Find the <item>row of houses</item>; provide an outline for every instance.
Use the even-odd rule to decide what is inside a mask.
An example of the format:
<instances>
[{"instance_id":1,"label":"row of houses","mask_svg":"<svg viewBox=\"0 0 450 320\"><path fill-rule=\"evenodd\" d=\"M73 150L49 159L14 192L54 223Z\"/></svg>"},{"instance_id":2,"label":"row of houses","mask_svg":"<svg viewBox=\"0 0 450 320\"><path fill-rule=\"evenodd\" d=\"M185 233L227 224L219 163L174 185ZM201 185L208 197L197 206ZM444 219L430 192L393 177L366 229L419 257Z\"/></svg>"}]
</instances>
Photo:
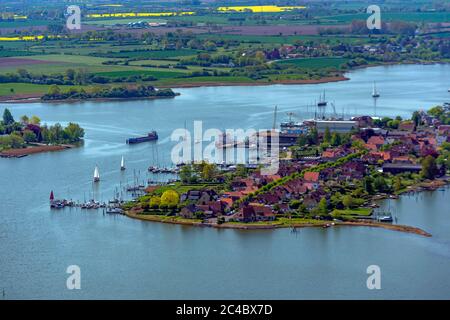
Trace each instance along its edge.
<instances>
[{"instance_id":1,"label":"row of houses","mask_svg":"<svg viewBox=\"0 0 450 320\"><path fill-rule=\"evenodd\" d=\"M229 183L230 191L219 194L212 190L191 190L181 196L181 202L188 203L178 214L186 218L193 218L200 213L205 219L225 216L229 220L246 222L255 221L267 221L274 220L277 214L283 214L291 210L290 205L293 200L298 200L308 209L314 209L323 198L329 199L331 195L324 191L326 187L341 187L343 183L350 184L363 179L369 172L368 168L372 165L379 166L382 171L394 174L408 172L419 173L422 168L419 159L429 155L437 156L439 147L445 142L450 142L450 125L440 125L434 128L424 128L406 127L395 130L362 130L351 137L352 142L359 141L369 151L359 159L354 159L339 166L324 169L319 172L306 172L303 177L291 180L270 190L253 197L250 203L239 201L272 182L322 163L339 159L358 151L347 145L329 148L313 159L291 160L280 161L278 174L269 176L261 175L258 170L245 177L237 178ZM370 117L360 117L354 122L363 123L370 127L371 123ZM445 168L442 168L440 173L445 175ZM240 205L235 205L238 200Z\"/></svg>"}]
</instances>

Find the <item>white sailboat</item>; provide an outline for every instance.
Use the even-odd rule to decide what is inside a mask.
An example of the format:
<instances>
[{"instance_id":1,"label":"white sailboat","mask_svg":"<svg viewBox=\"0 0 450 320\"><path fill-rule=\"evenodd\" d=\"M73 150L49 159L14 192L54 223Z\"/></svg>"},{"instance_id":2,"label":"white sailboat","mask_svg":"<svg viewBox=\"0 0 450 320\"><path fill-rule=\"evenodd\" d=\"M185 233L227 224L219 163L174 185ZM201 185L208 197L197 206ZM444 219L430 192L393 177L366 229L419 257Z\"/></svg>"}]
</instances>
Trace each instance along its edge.
<instances>
[{"instance_id":1,"label":"white sailboat","mask_svg":"<svg viewBox=\"0 0 450 320\"><path fill-rule=\"evenodd\" d=\"M378 91L377 92L376 82L374 82L373 87L372 97L375 98L381 97L380 96L380 95Z\"/></svg>"},{"instance_id":2,"label":"white sailboat","mask_svg":"<svg viewBox=\"0 0 450 320\"><path fill-rule=\"evenodd\" d=\"M120 167L121 171L124 171L126 168L124 162L124 158L122 155L121 162L121 166Z\"/></svg>"},{"instance_id":3,"label":"white sailboat","mask_svg":"<svg viewBox=\"0 0 450 320\"><path fill-rule=\"evenodd\" d=\"M96 166L94 172L94 179L93 177L94 182L99 182L100 180L100 178L98 166Z\"/></svg>"}]
</instances>

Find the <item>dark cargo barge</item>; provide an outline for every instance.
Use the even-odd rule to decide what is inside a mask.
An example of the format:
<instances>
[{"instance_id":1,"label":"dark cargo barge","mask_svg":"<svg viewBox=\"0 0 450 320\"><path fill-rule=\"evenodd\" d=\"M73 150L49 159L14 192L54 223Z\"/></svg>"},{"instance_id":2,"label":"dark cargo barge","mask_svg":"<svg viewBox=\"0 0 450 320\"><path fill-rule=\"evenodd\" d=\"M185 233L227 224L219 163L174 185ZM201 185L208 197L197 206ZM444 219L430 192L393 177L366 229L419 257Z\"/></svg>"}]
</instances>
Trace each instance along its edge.
<instances>
[{"instance_id":1,"label":"dark cargo barge","mask_svg":"<svg viewBox=\"0 0 450 320\"><path fill-rule=\"evenodd\" d=\"M134 144L151 141L155 141L158 140L158 135L156 131L151 131L153 132L148 133L148 135L143 137L130 138L126 140L126 143L129 144Z\"/></svg>"}]
</instances>

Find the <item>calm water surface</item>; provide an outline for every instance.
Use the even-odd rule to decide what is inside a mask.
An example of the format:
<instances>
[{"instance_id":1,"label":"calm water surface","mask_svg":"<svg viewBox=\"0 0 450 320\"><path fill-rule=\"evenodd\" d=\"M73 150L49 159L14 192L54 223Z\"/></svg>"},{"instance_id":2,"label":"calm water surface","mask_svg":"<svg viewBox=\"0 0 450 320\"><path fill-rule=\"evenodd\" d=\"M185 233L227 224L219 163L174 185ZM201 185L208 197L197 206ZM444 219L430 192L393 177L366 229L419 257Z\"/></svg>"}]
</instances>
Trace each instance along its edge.
<instances>
[{"instance_id":1,"label":"calm water surface","mask_svg":"<svg viewBox=\"0 0 450 320\"><path fill-rule=\"evenodd\" d=\"M141 181L150 178L145 171L152 164L169 165L171 146L170 135L174 128L192 127L193 120L203 120L203 128L268 128L272 125L273 107L278 104L280 121L287 112L294 112L299 119L311 118L314 111L310 106L324 89L330 101L334 101L337 113L411 116L411 112L419 108L426 108L450 100L450 65L380 67L359 70L350 74L351 81L318 85L251 87L230 87L178 89L182 96L170 100L61 104L25 104L8 106L16 118L24 114L37 115L50 124L57 122L79 122L86 130L85 147L62 152L39 154L20 159L0 159L0 290L4 290L6 299L66 298L70 299L107 298L165 299L236 298L260 299L403 298L450 298L450 189L401 198L390 203L399 223L420 227L434 235L430 238L371 228L304 229L294 236L289 230L261 231L217 230L150 223L74 209L55 212L48 210L48 195L53 189L57 196L82 200L94 194L97 199L104 201L112 197L115 188L131 182L136 175ZM382 290L372 292L366 288L366 268L373 264L380 265L382 272ZM157 144L148 143L135 146L126 146L125 138L156 129L161 137ZM81 266L82 290L66 290L66 267L73 264ZM103 178L98 187L92 188L91 177L96 163ZM377 81L381 96L375 107L370 96L373 81ZM126 158L127 171L122 173L118 170L122 154Z\"/></svg>"}]
</instances>

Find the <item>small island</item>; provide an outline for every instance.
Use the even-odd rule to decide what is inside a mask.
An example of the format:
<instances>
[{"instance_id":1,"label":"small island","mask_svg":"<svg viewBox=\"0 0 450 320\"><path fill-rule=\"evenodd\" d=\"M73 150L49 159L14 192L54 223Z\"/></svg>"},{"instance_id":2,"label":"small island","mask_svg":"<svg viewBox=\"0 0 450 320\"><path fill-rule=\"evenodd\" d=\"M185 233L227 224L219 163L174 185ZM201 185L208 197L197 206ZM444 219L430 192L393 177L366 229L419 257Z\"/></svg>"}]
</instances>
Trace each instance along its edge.
<instances>
[{"instance_id":1,"label":"small island","mask_svg":"<svg viewBox=\"0 0 450 320\"><path fill-rule=\"evenodd\" d=\"M97 86L88 91L82 88L78 90L77 88L71 88L65 91L63 91L55 84L50 87L49 92L41 97L41 100L46 101L86 100L125 99L134 99L157 98L171 98L176 96L177 94L170 89L156 89L155 87L148 85L127 85L108 87L101 87Z\"/></svg>"},{"instance_id":2,"label":"small island","mask_svg":"<svg viewBox=\"0 0 450 320\"><path fill-rule=\"evenodd\" d=\"M71 148L81 143L84 136L84 129L75 123L70 123L65 127L58 123L51 126L45 124L41 126L41 119L36 116L29 117L25 115L21 117L19 122L15 121L9 109L6 108L3 113L3 118L0 122L0 157L9 158L20 158L31 154L50 151L57 151Z\"/></svg>"},{"instance_id":3,"label":"small island","mask_svg":"<svg viewBox=\"0 0 450 320\"><path fill-rule=\"evenodd\" d=\"M379 212L377 200L395 199L404 193L438 189L449 183L448 170L450 166L450 106L446 104L429 110L415 112L410 119L394 118L372 118L368 116L356 117L352 119L354 126L345 133L333 132L333 126L322 126L327 121L309 127L282 156L278 173L270 176L261 175L260 169L238 165L232 168L205 162L183 165L179 173L180 181L168 184L147 187L145 195L123 206L125 214L130 217L150 221L222 228L257 229L311 227L328 227L340 225L377 227L428 236L427 232L415 227L391 224L395 219L390 212Z\"/></svg>"}]
</instances>

